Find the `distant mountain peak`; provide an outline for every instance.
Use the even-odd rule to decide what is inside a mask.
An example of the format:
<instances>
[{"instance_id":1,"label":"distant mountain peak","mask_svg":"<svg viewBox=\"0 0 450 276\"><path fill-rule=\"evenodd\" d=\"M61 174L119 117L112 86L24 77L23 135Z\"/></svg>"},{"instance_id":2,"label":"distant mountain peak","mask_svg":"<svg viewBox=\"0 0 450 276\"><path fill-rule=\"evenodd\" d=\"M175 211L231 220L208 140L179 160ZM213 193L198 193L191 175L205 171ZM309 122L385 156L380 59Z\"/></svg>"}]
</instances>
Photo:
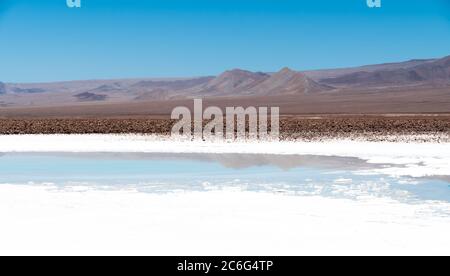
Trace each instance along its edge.
<instances>
[{"instance_id":1,"label":"distant mountain peak","mask_svg":"<svg viewBox=\"0 0 450 276\"><path fill-rule=\"evenodd\" d=\"M252 92L256 95L274 95L293 94L306 93L329 90L331 87L320 84L310 79L304 74L300 72L291 69L286 66L259 85L254 88Z\"/></svg>"},{"instance_id":2,"label":"distant mountain peak","mask_svg":"<svg viewBox=\"0 0 450 276\"><path fill-rule=\"evenodd\" d=\"M435 64L442 66L445 66L450 67L450 56L447 56L443 58L435 61Z\"/></svg>"},{"instance_id":3,"label":"distant mountain peak","mask_svg":"<svg viewBox=\"0 0 450 276\"><path fill-rule=\"evenodd\" d=\"M369 65L357 67L307 71L296 71L288 67L283 68L276 72L269 73L257 72L236 68L224 72L217 76L194 77L188 78L155 78L95 80L47 83L0 83L0 102L7 103L12 106L29 104L36 105L48 105L49 100L64 103L71 103L102 101L109 102L118 101L144 101L199 97L281 96L286 95L297 95L318 93L326 91L371 91L376 90L383 91L393 88L446 88L450 88L450 55L439 59L415 59L400 62ZM43 92L42 96L36 95Z\"/></svg>"},{"instance_id":4,"label":"distant mountain peak","mask_svg":"<svg viewBox=\"0 0 450 276\"><path fill-rule=\"evenodd\" d=\"M296 78L308 78L303 73L296 71L293 70L287 67L285 67L276 73L271 76L277 78L275 77L287 79L298 77Z\"/></svg>"},{"instance_id":5,"label":"distant mountain peak","mask_svg":"<svg viewBox=\"0 0 450 276\"><path fill-rule=\"evenodd\" d=\"M289 73L295 73L297 72L288 67L285 67L281 69L278 73L284 73L282 74Z\"/></svg>"},{"instance_id":6,"label":"distant mountain peak","mask_svg":"<svg viewBox=\"0 0 450 276\"><path fill-rule=\"evenodd\" d=\"M307 79L307 76L301 72L295 71L287 67L283 68L281 70L271 76L274 78L282 78L287 80L295 78Z\"/></svg>"},{"instance_id":7,"label":"distant mountain peak","mask_svg":"<svg viewBox=\"0 0 450 276\"><path fill-rule=\"evenodd\" d=\"M214 95L218 96L233 95L238 95L243 93L247 93L252 88L260 83L270 77L269 75L264 73L258 72L253 72L245 70L239 69L234 69L232 70L226 71L210 81L204 85L196 89L196 94Z\"/></svg>"},{"instance_id":8,"label":"distant mountain peak","mask_svg":"<svg viewBox=\"0 0 450 276\"><path fill-rule=\"evenodd\" d=\"M448 86L450 83L450 56L439 59L431 60L414 60L407 62L394 64L373 71L363 70L353 72L336 77L322 79L321 82L327 84L343 87L389 87L412 86ZM406 66L399 66L399 64L402 64Z\"/></svg>"}]
</instances>

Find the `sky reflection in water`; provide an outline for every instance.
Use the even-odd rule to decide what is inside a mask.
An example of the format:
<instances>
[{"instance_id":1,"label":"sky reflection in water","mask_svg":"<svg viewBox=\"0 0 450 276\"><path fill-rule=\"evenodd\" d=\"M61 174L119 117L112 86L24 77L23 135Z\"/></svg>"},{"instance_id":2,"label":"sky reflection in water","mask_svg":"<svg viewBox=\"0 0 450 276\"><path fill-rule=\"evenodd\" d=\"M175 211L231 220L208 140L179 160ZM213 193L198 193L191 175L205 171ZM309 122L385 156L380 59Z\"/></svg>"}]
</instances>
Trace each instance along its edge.
<instances>
[{"instance_id":1,"label":"sky reflection in water","mask_svg":"<svg viewBox=\"0 0 450 276\"><path fill-rule=\"evenodd\" d=\"M0 154L0 184L35 184L52 183L63 189L70 189L75 186L93 189L119 189L134 188L141 192L152 193L168 193L176 191L207 191L232 188L249 191L284 193L292 195L312 195L356 199L366 196L389 197L401 201L414 202L426 200L434 200L450 202L450 185L448 178L436 177L424 178L398 177L376 174L370 175L357 173L393 165L387 164L377 165L369 164L357 158L313 156L243 155L239 154L116 154L78 154L74 153L46 154Z\"/></svg>"}]
</instances>

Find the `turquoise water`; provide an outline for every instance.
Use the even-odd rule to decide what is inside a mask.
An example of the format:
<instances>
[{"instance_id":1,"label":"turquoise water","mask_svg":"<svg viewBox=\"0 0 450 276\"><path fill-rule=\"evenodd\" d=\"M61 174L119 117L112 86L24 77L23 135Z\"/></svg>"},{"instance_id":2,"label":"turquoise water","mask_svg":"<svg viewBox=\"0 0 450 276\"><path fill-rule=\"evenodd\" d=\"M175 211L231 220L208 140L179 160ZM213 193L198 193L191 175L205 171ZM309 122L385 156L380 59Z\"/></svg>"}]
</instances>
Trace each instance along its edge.
<instances>
[{"instance_id":1,"label":"turquoise water","mask_svg":"<svg viewBox=\"0 0 450 276\"><path fill-rule=\"evenodd\" d=\"M217 154L73 154L66 153L56 154L43 154L0 154L0 184L23 184L30 185L53 184L63 189L74 186L86 186L97 189L113 189L134 188L145 193L169 193L175 191L206 191L229 188L252 191L283 193L295 195L317 195L343 198L356 198L367 195L393 198L406 201L437 200L450 202L450 185L445 179L431 178L414 178L408 177L396 178L380 174L362 175L357 172L378 168L382 165L371 165L356 158L348 158L313 156L281 156L261 155ZM384 168L390 164L383 164Z\"/></svg>"}]
</instances>

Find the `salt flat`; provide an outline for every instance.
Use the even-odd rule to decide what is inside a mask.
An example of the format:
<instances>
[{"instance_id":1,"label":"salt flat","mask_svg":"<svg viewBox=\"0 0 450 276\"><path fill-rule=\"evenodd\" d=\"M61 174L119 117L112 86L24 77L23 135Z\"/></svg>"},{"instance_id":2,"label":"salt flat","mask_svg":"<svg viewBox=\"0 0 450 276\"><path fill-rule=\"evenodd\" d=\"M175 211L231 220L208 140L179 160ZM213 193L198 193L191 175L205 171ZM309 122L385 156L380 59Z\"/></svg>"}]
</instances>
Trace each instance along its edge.
<instances>
[{"instance_id":1,"label":"salt flat","mask_svg":"<svg viewBox=\"0 0 450 276\"><path fill-rule=\"evenodd\" d=\"M70 191L57 189L50 184L37 186L23 185L0 185L0 219L2 223L0 230L0 254L39 255L207 255L350 255L358 254L371 255L450 255L450 218L434 213L436 207L450 211L449 203L432 202L417 204L404 204L388 199L367 197L357 201L319 197L301 197L232 190L180 193L160 195L140 193L133 190L113 191L98 191L83 187L74 187Z\"/></svg>"},{"instance_id":2,"label":"salt flat","mask_svg":"<svg viewBox=\"0 0 450 276\"><path fill-rule=\"evenodd\" d=\"M293 194L267 190L252 191L238 186L219 185L217 189L202 191L176 189L162 193L143 192L133 185L104 189L91 183L67 183L60 185L50 182L24 182L11 184L0 176L0 255L450 255L450 203L445 200L404 200L392 197L387 193L368 193L361 191L353 198L327 196L320 194ZM330 140L318 142L202 142L182 141L156 136L138 135L13 135L0 137L0 153L11 153L193 153L271 155L283 156L296 155L356 157L366 162L376 164L372 169L356 170L357 175L380 174L392 177L407 177L405 185L414 185L410 178L431 177L447 177L450 173L450 143L371 142L352 140ZM330 184L338 189L355 189L351 178L337 178ZM297 184L308 180L295 177ZM441 192L447 192L447 186L441 187Z\"/></svg>"}]
</instances>

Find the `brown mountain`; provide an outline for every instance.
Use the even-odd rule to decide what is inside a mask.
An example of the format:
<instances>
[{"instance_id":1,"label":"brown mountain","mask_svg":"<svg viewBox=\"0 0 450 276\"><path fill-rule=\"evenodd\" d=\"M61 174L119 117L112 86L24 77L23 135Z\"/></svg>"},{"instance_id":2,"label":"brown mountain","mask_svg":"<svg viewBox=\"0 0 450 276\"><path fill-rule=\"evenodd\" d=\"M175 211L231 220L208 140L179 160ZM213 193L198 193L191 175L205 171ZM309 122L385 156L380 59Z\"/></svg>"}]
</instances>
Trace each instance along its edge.
<instances>
[{"instance_id":1,"label":"brown mountain","mask_svg":"<svg viewBox=\"0 0 450 276\"><path fill-rule=\"evenodd\" d=\"M270 78L270 75L264 73L258 72L254 73L249 71L238 69L227 71L206 83L187 90L182 91L179 95L190 96L236 96L248 94L250 90L267 79Z\"/></svg>"},{"instance_id":2,"label":"brown mountain","mask_svg":"<svg viewBox=\"0 0 450 276\"><path fill-rule=\"evenodd\" d=\"M259 72L253 72L237 69L227 71L205 84L190 90L182 91L177 97L185 96L190 97L201 96L205 97L224 96L252 96L257 95L261 96L294 94L301 93L310 93L332 89L330 86L323 85L316 82L309 78L303 73L294 71L288 68L285 68L280 71L272 75Z\"/></svg>"},{"instance_id":3,"label":"brown mountain","mask_svg":"<svg viewBox=\"0 0 450 276\"><path fill-rule=\"evenodd\" d=\"M334 78L359 72L367 72L384 71L388 71L402 69L408 69L420 65L436 61L438 59L414 59L409 61L390 63L385 63L372 65L368 65L357 67L344 68L326 69L317 70L309 71L302 72L314 80L319 81L323 79Z\"/></svg>"},{"instance_id":4,"label":"brown mountain","mask_svg":"<svg viewBox=\"0 0 450 276\"><path fill-rule=\"evenodd\" d=\"M361 67L323 70L300 72L285 68L276 73L270 73L252 72L239 69L230 70L216 77L178 78L151 78L129 79L94 80L41 83L0 83L0 105L11 107L54 106L75 104L80 105L90 102L98 102L98 104L117 103L133 103L180 99L189 99L195 97L214 97L237 98L242 101L243 96L249 97L270 98L282 97L290 99L287 104L293 99L337 97L340 101L345 98L344 94L350 95L342 105L351 104L359 99L366 99L374 93L383 101L391 101L399 95L398 91L416 91L412 99L419 101L418 94L422 95L424 103L445 102L450 88L450 56L440 59L412 60L404 62L362 66ZM430 90L437 94L431 98ZM317 93L324 91L328 93Z\"/></svg>"},{"instance_id":5,"label":"brown mountain","mask_svg":"<svg viewBox=\"0 0 450 276\"><path fill-rule=\"evenodd\" d=\"M402 67L393 69L388 67L387 68L373 71L360 71L332 78L326 78L319 81L322 83L342 87L387 87L410 86L417 86L421 85L434 86L445 86L450 84L450 56L444 58L430 61L425 61L417 65L409 67Z\"/></svg>"},{"instance_id":6,"label":"brown mountain","mask_svg":"<svg viewBox=\"0 0 450 276\"><path fill-rule=\"evenodd\" d=\"M446 84L450 84L450 56L437 60L431 63L427 63L419 66L414 67L412 70L417 73L419 77L427 81L437 84L441 83Z\"/></svg>"},{"instance_id":7,"label":"brown mountain","mask_svg":"<svg viewBox=\"0 0 450 276\"><path fill-rule=\"evenodd\" d=\"M263 82L252 88L250 95L262 95L266 96L271 95L276 95L297 94L302 93L306 94L316 92L328 90L332 89L332 87L320 84L306 76L306 75L300 72L294 71L288 68L285 68L280 71L272 75L267 79Z\"/></svg>"}]
</instances>

